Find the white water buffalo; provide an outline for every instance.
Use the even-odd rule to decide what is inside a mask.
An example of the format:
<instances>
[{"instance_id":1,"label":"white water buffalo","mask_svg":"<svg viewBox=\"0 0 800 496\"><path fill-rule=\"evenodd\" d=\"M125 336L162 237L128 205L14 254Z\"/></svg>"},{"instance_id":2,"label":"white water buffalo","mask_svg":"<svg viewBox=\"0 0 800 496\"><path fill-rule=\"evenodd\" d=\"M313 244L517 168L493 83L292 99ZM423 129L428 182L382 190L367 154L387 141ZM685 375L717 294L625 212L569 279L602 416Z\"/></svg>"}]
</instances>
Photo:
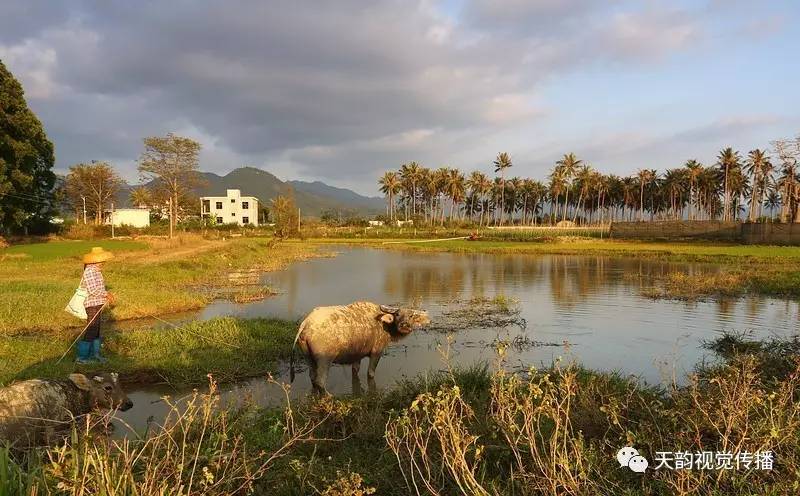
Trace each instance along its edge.
<instances>
[{"instance_id":1,"label":"white water buffalo","mask_svg":"<svg viewBox=\"0 0 800 496\"><path fill-rule=\"evenodd\" d=\"M50 442L56 433L68 429L75 418L100 409L113 409L128 410L134 405L122 390L116 373L95 374L91 380L81 373L69 374L68 380L35 379L19 382L0 389L0 444L5 441L24 446L31 446L44 442Z\"/></svg>"},{"instance_id":2,"label":"white water buffalo","mask_svg":"<svg viewBox=\"0 0 800 496\"><path fill-rule=\"evenodd\" d=\"M319 392L325 392L328 369L331 363L344 364L351 364L354 378L358 377L361 360L365 357L369 357L368 379L374 380L375 369L384 350L388 344L404 337L416 328L426 325L430 322L427 312L405 308L395 308L368 302L357 302L344 306L318 307L311 311L301 324L294 343L308 356L310 367L310 377L315 390ZM290 377L294 381L294 346L293 344L290 366Z\"/></svg>"}]
</instances>

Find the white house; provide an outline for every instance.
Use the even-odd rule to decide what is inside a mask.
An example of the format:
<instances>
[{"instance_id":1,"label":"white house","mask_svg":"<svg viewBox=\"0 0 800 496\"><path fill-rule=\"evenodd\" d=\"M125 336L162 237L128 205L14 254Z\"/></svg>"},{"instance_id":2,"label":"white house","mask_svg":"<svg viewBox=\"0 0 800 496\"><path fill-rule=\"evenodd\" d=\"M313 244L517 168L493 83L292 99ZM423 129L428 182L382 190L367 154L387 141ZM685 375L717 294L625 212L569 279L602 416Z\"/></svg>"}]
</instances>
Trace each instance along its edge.
<instances>
[{"instance_id":1,"label":"white house","mask_svg":"<svg viewBox=\"0 0 800 496\"><path fill-rule=\"evenodd\" d=\"M138 228L148 227L150 224L150 210L145 208L123 208L119 209L115 209L112 213L111 211L106 212L105 223L109 225L113 224L113 225L118 227L123 225Z\"/></svg>"},{"instance_id":2,"label":"white house","mask_svg":"<svg viewBox=\"0 0 800 496\"><path fill-rule=\"evenodd\" d=\"M228 189L225 196L215 196L201 197L201 217L206 218L214 218L217 224L228 224L235 223L239 225L258 225L258 198L250 196L242 196L240 190L236 189Z\"/></svg>"}]
</instances>

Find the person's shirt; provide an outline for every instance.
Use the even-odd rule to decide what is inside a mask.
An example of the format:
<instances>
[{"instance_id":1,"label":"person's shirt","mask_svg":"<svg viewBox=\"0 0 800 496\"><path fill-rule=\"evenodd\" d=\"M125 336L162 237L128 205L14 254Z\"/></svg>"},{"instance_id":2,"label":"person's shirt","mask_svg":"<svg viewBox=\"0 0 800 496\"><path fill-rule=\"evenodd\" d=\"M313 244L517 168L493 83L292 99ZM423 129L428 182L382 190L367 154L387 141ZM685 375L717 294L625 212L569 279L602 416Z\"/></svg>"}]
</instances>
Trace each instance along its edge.
<instances>
[{"instance_id":1,"label":"person's shirt","mask_svg":"<svg viewBox=\"0 0 800 496\"><path fill-rule=\"evenodd\" d=\"M81 285L89 294L84 303L85 308L101 305L107 302L107 293L102 272L97 264L88 264L85 268Z\"/></svg>"}]
</instances>

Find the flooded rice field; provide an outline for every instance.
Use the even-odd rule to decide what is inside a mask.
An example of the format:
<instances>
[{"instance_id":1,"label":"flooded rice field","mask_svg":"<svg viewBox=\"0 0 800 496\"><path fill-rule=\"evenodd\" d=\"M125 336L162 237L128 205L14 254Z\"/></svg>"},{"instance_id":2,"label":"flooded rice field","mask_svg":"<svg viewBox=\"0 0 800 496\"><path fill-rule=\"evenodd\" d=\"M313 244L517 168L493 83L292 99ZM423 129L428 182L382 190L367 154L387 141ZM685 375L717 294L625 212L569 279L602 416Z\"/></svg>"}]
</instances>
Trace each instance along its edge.
<instances>
[{"instance_id":1,"label":"flooded rice field","mask_svg":"<svg viewBox=\"0 0 800 496\"><path fill-rule=\"evenodd\" d=\"M454 328L449 353L451 364L467 366L477 362L493 362L496 341L543 342L550 346L518 346L508 349L508 365L512 367L547 366L557 359L574 360L586 367L631 374L651 383L683 379L699 361L714 358L700 346L703 341L714 338L721 331L750 331L756 336L786 336L798 333L800 308L795 301L754 296L705 301L654 300L643 295L655 277L672 272L711 273L720 269L711 265L593 256L454 254L339 247L335 258L319 258L294 264L286 270L262 275L260 282L279 291L278 295L261 301L240 304L224 301L216 302L192 317L202 319L223 316L300 319L315 306L347 304L360 299L389 304L411 304L428 310L433 319L473 298L493 298L499 295L518 301L520 316L528 323L525 329L513 325L496 328ZM440 349L447 346L447 333L421 330L389 348L377 368L376 387L389 387L399 379L444 368ZM163 395L179 396L187 392L153 387L130 392L135 408L118 416L130 425L140 429L150 416L160 418L168 407L158 399ZM229 399L250 397L262 405L276 404L282 399L281 389L259 378L221 388ZM353 383L349 366L334 366L329 373L328 390L335 394L349 394L366 387L366 360L361 370L363 384ZM292 389L292 395L304 395L311 389L307 372L299 372ZM283 366L279 379L288 381L287 367Z\"/></svg>"}]
</instances>

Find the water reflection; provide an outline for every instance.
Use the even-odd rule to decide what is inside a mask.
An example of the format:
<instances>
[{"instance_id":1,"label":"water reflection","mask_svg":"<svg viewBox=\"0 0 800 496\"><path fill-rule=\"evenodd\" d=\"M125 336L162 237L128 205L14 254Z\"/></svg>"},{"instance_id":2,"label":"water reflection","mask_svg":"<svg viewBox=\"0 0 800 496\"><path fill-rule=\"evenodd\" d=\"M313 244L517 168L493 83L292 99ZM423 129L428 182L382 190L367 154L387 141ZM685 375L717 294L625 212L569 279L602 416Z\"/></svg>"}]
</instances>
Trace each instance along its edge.
<instances>
[{"instance_id":1,"label":"water reflection","mask_svg":"<svg viewBox=\"0 0 800 496\"><path fill-rule=\"evenodd\" d=\"M342 304L364 299L384 303L414 303L429 310L433 318L455 300L502 295L517 298L529 327L525 333L530 340L570 344L566 347L541 347L513 352L510 357L512 366L547 365L560 356L581 362L584 366L636 375L649 382L682 377L705 355L699 344L722 330L749 330L758 336L794 334L798 329L798 304L794 301L753 296L696 302L655 300L640 295L658 277L677 271L689 274L710 274L720 269L712 265L677 263L641 259L559 255L548 256L426 253L357 248L340 250L338 257L317 259L292 265L288 270L265 275L262 281L283 293L263 301L240 305L224 302L213 304L200 313L200 319L229 314L244 317L272 316L297 320L316 306ZM442 335L417 332L389 350L377 369L376 387L391 386L397 379L443 368L437 347L443 340ZM466 365L479 361L491 362L495 356L490 344L495 338L512 339L523 331L515 329L458 329L451 352L452 361ZM332 367L327 386L336 394L349 394L365 386L353 382L349 367ZM234 397L248 391L259 403L268 404L275 393L261 378L231 388ZM125 412L129 418L145 418L153 411L146 406L164 391L135 391L141 410ZM294 385L293 394L303 394L311 387L306 374L300 373Z\"/></svg>"}]
</instances>

